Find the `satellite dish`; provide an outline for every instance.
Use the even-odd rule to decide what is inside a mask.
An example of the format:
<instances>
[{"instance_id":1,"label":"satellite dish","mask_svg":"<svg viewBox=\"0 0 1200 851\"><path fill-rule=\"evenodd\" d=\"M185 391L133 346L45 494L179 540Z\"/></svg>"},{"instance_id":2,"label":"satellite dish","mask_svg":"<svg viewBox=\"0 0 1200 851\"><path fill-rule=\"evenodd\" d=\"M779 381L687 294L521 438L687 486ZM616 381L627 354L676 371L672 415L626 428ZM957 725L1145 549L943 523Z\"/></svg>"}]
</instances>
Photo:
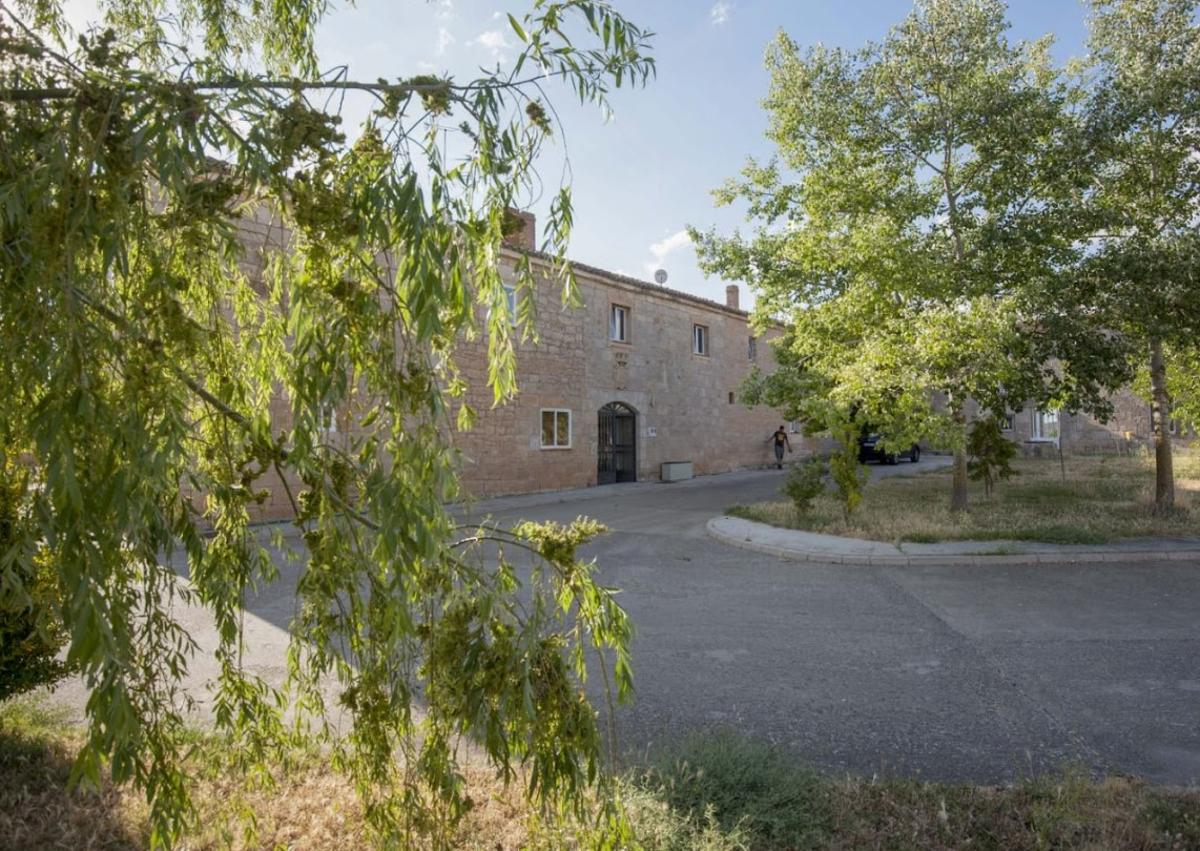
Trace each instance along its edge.
<instances>
[{"instance_id":1,"label":"satellite dish","mask_svg":"<svg viewBox=\"0 0 1200 851\"><path fill-rule=\"evenodd\" d=\"M656 282L660 285L665 284L668 278L668 275L666 271L662 269L658 269L654 274L654 278Z\"/></svg>"}]
</instances>

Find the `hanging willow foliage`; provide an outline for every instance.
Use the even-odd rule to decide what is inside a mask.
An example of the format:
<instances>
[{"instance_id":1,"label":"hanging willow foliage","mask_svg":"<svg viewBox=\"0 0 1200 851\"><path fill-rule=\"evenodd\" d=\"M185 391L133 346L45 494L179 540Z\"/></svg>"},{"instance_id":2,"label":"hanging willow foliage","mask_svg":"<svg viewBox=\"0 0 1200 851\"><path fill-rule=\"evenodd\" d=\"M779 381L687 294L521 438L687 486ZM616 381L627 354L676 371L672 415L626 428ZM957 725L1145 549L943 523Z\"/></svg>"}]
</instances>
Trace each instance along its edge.
<instances>
[{"instance_id":1,"label":"hanging willow foliage","mask_svg":"<svg viewBox=\"0 0 1200 851\"><path fill-rule=\"evenodd\" d=\"M509 19L521 47L513 66L465 82L433 75L362 83L318 74L312 31L327 9L324 0L269 4L250 0L110 0L103 25L71 44L57 2L27 0L14 9L0 2L0 452L29 471L21 505L38 543L0 554L0 606L24 605L22 559L35 550L56 566L70 663L86 678L89 737L75 776L96 780L103 765L147 795L155 844L175 845L194 819L184 766L190 696L180 687L196 648L172 607L183 600L206 608L220 638L212 714L245 776L261 777L295 735L324 741L336 766L353 779L381 842L391 845L424 836L442 844L467 806L455 743L474 738L503 775L525 768L530 796L545 806L579 806L598 776L602 748L595 713L583 695L584 649L610 650L618 692L628 694L630 624L575 548L603 530L596 523L462 530L443 506L459 496L447 432L471 419L452 355L465 334L486 334L490 385L497 401L515 392L509 309L497 264L508 208L535 184L538 153L554 127L545 89L551 81L604 108L611 87L645 83L654 71L647 34L598 0L537 0L524 20ZM278 578L276 563L250 520L269 480L286 486L304 542L286 684L280 692L241 666L246 595ZM576 292L564 254L573 219L568 186L555 195L544 236L567 302ZM281 234L262 275L247 275L241 221L268 215ZM375 104L364 126L348 139L329 95L362 92ZM528 577L477 550L496 543L532 550L538 565ZM521 326L531 334L533 272L527 259L515 270ZM354 412L355 425L334 446L324 428L330 410ZM464 155L445 162L438 146L448 130ZM269 416L271 399L284 398L291 414L284 425ZM187 557L186 583L169 566L176 553ZM330 719L343 711L353 722L336 732ZM331 705L322 686L333 679L340 697Z\"/></svg>"}]
</instances>

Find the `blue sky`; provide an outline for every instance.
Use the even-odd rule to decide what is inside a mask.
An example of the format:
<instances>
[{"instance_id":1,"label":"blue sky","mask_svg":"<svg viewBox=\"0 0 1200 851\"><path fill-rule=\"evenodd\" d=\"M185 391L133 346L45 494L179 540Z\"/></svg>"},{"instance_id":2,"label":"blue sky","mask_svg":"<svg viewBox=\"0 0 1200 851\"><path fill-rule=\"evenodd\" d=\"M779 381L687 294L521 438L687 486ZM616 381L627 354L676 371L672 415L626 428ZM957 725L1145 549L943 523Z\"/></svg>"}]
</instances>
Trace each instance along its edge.
<instances>
[{"instance_id":1,"label":"blue sky","mask_svg":"<svg viewBox=\"0 0 1200 851\"><path fill-rule=\"evenodd\" d=\"M710 191L739 170L748 155L767 156L771 152L762 135L766 120L759 104L769 83L763 65L764 48L780 27L799 42L855 47L880 38L912 8L909 0L617 0L616 7L638 24L654 31L658 77L646 88L618 92L612 100L616 115L606 125L597 110L579 108L565 90L557 100L566 133L542 165L549 183L558 180L564 140L572 168L577 221L570 253L575 260L648 279L659 266L669 273L669 286L723 301L725 281L703 278L683 230L686 225L730 231L743 223L738 209L713 207ZM521 12L521 2L498 4L493 0L359 0L357 7L336 11L323 27L319 42L324 62L349 64L356 77L397 76L430 69L468 75L473 67L512 59L515 39L502 12ZM1079 0L1010 0L1013 38L1035 38L1052 31L1058 38L1058 58L1082 55L1087 13ZM545 201L533 204L534 213L543 213Z\"/></svg>"},{"instance_id":2,"label":"blue sky","mask_svg":"<svg viewBox=\"0 0 1200 851\"><path fill-rule=\"evenodd\" d=\"M577 222L570 253L578 261L647 279L660 267L668 271L670 286L723 302L725 281L703 278L683 230L688 224L727 232L744 223L737 208L714 209L710 191L739 170L748 155L769 156L760 101L768 86L762 61L767 43L781 27L800 43L855 47L880 38L912 8L909 0L615 0L616 7L639 25L654 31L658 76L647 88L621 91L614 95L615 117L606 124L596 108L581 108L564 89L554 98L566 130L541 166L548 184L556 185L562 170L564 149L570 155ZM478 66L513 61L516 40L503 13L512 12L519 18L528 6L519 0L359 0L354 7L337 4L318 32L318 49L324 66L347 65L352 78L403 77L435 71L469 77ZM1011 35L1019 39L1055 33L1059 60L1083 54L1086 12L1080 0L1010 0ZM67 0L78 21L95 0ZM545 213L545 198L532 204L534 213Z\"/></svg>"}]
</instances>

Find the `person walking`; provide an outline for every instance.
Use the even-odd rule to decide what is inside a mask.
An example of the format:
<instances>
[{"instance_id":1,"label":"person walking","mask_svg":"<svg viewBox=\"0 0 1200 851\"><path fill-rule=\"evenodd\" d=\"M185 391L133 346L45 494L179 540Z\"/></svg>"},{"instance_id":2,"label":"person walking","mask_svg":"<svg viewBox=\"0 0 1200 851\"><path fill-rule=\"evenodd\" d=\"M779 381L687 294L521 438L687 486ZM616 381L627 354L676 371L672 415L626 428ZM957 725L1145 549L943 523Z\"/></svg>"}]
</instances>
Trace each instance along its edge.
<instances>
[{"instance_id":1,"label":"person walking","mask_svg":"<svg viewBox=\"0 0 1200 851\"><path fill-rule=\"evenodd\" d=\"M783 425L780 425L777 431L773 433L769 441L773 441L775 458L777 463L777 468L782 470L782 463L785 447L788 453L792 452L788 435Z\"/></svg>"}]
</instances>

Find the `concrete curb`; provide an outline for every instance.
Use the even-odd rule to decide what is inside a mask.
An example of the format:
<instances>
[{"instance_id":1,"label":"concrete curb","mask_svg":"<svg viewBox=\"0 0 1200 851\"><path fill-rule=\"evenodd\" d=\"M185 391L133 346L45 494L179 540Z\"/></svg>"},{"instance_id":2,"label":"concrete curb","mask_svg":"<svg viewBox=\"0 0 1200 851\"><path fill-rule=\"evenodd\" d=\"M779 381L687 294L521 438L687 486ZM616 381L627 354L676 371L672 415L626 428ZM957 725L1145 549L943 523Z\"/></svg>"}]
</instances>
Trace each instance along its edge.
<instances>
[{"instance_id":1,"label":"concrete curb","mask_svg":"<svg viewBox=\"0 0 1200 851\"><path fill-rule=\"evenodd\" d=\"M784 529L731 516L717 516L706 523L707 535L727 545L791 560L814 563L871 566L968 566L1104 563L1200 562L1200 548L1121 549L1110 547L1055 547L1043 544L1024 552L988 554L979 551L998 546L993 542L960 542L962 553L940 552L935 554L907 553L890 544Z\"/></svg>"}]
</instances>

